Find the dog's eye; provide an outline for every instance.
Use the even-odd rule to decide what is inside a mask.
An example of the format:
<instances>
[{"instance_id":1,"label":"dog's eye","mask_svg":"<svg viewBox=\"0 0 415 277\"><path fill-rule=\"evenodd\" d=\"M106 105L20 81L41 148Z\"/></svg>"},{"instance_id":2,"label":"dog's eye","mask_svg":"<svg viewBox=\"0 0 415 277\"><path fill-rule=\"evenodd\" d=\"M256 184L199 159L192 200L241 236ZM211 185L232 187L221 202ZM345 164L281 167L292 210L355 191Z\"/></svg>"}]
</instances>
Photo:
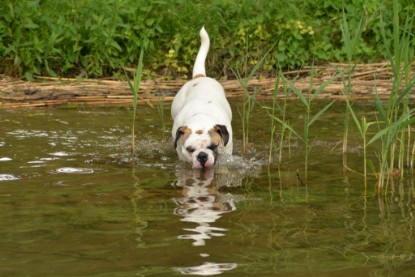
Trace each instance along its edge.
<instances>
[{"instance_id":1,"label":"dog's eye","mask_svg":"<svg viewBox=\"0 0 415 277\"><path fill-rule=\"evenodd\" d=\"M190 153L192 153L196 150L192 147L187 147L186 150Z\"/></svg>"},{"instance_id":2,"label":"dog's eye","mask_svg":"<svg viewBox=\"0 0 415 277\"><path fill-rule=\"evenodd\" d=\"M217 149L218 145L216 144L212 144L208 146L208 150L209 149L213 151L215 151Z\"/></svg>"}]
</instances>

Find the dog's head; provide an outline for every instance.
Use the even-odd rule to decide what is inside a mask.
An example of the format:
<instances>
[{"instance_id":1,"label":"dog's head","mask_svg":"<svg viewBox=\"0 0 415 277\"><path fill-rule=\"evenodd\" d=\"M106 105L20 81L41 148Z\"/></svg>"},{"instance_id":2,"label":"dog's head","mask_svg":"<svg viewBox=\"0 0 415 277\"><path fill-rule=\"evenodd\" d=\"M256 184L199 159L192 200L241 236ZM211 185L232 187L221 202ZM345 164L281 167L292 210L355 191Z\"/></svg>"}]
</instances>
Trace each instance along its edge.
<instances>
[{"instance_id":1,"label":"dog's head","mask_svg":"<svg viewBox=\"0 0 415 277\"><path fill-rule=\"evenodd\" d=\"M193 164L193 168L199 169L212 167L216 162L219 152L220 147L226 146L229 140L229 133L225 125L216 124L211 129L205 130L193 130L186 126L179 127L176 132L175 142L174 145L180 158Z\"/></svg>"}]
</instances>

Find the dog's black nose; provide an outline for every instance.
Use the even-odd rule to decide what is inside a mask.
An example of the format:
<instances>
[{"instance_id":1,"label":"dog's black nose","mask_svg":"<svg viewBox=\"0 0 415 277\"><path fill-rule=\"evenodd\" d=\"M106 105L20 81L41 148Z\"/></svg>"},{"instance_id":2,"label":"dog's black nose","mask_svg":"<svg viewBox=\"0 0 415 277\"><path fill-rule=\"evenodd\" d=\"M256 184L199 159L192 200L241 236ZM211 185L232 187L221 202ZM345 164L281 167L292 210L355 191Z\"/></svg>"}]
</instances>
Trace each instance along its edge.
<instances>
[{"instance_id":1,"label":"dog's black nose","mask_svg":"<svg viewBox=\"0 0 415 277\"><path fill-rule=\"evenodd\" d=\"M208 154L204 152L200 152L197 156L197 159L204 168L204 166L205 164L208 159Z\"/></svg>"}]
</instances>

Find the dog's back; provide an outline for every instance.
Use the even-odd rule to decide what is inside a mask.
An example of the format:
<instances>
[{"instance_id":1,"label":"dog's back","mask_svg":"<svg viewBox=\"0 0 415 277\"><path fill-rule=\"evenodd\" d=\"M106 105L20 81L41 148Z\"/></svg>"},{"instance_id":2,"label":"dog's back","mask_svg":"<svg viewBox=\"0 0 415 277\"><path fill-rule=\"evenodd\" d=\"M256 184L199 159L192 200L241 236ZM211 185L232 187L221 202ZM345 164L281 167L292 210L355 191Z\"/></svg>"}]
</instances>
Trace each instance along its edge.
<instances>
[{"instance_id":1,"label":"dog's back","mask_svg":"<svg viewBox=\"0 0 415 277\"><path fill-rule=\"evenodd\" d=\"M192 100L197 98L206 100L207 101L219 102L219 105L222 106L230 120L232 119L232 114L230 106L226 99L225 92L219 82L214 79L207 77L206 76L205 62L209 51L210 43L210 39L204 27L202 27L199 33L201 40L201 44L193 68L193 79L187 82L179 91L173 100L171 113L174 120L181 110L182 111L185 105L191 106L190 110L198 109L199 105L196 107L192 106Z\"/></svg>"},{"instance_id":2,"label":"dog's back","mask_svg":"<svg viewBox=\"0 0 415 277\"><path fill-rule=\"evenodd\" d=\"M224 149L224 153L231 155L233 146L232 139L232 125L231 127L232 113L231 108L228 102L223 88L220 83L212 78L206 77L205 63L210 44L209 37L205 29L200 29L201 44L195 62L193 70L193 78L185 84L183 86L176 95L173 101L171 109L171 114L174 122L172 128L172 136L174 141L174 145L180 159L192 163L194 168L202 168L214 166L220 149Z\"/></svg>"}]
</instances>

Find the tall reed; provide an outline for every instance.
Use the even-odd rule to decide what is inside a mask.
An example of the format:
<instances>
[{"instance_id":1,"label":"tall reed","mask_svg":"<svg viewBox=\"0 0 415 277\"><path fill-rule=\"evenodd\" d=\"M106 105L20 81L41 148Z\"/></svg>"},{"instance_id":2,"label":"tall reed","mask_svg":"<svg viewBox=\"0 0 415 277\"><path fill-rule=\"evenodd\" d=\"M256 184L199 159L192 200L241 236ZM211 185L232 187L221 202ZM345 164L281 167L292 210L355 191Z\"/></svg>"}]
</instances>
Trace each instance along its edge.
<instances>
[{"instance_id":1,"label":"tall reed","mask_svg":"<svg viewBox=\"0 0 415 277\"><path fill-rule=\"evenodd\" d=\"M136 152L135 135L135 127L137 111L138 97L138 95L141 83L143 66L143 60L144 52L143 48L141 48L138 65L137 66L134 77L133 83L132 83L127 75L126 74L129 87L133 95L133 117L132 126L131 151L133 154Z\"/></svg>"},{"instance_id":2,"label":"tall reed","mask_svg":"<svg viewBox=\"0 0 415 277\"><path fill-rule=\"evenodd\" d=\"M159 97L159 101L157 107L160 120L162 135L163 141L165 137L166 127L165 118L164 109L165 105L164 104L164 99L163 97Z\"/></svg>"},{"instance_id":3,"label":"tall reed","mask_svg":"<svg viewBox=\"0 0 415 277\"><path fill-rule=\"evenodd\" d=\"M398 159L398 173L402 178L404 171L403 163L405 154L404 149L410 147L410 136L407 142L405 132L409 135L411 131L408 127L415 121L414 113L415 109L411 109L409 105L409 98L412 90L415 84L415 76L409 77L410 66L414 60L414 53L413 49L415 41L413 37L414 27L413 28L414 16L408 14L404 18L402 27L400 20L398 0L393 0L393 18L392 41L387 39L386 30L384 26L383 18L381 16L381 34L384 42L385 50L385 56L389 59L394 77L389 99L385 107L381 103L377 93L374 98L380 119L378 123L379 130L369 142L369 144L379 139L381 140L381 146L379 176L378 188L381 192L385 186L385 182L390 180L395 169L395 160ZM410 150L406 154L410 156ZM409 156L406 160L410 160Z\"/></svg>"},{"instance_id":4,"label":"tall reed","mask_svg":"<svg viewBox=\"0 0 415 277\"><path fill-rule=\"evenodd\" d=\"M272 117L275 117L276 110L278 105L277 100L277 98L279 90L279 86L282 72L279 66L278 69L279 67L278 73L275 79L274 88L272 96L272 105L270 114L271 118L270 137L270 144L269 148L268 164L271 165L272 159L272 154L275 147L275 135L276 127L275 122Z\"/></svg>"},{"instance_id":5,"label":"tall reed","mask_svg":"<svg viewBox=\"0 0 415 277\"><path fill-rule=\"evenodd\" d=\"M346 105L348 112L351 116L356 126L363 141L363 155L364 165L363 163L364 171L364 187L366 192L367 186L367 177L368 175L367 170L367 166L370 165L372 169L374 168L373 163L369 160L367 158L367 149L368 145L367 138L368 130L370 126L375 124L378 122L367 122L367 120L365 116L363 116L360 121L354 110L351 103L349 98L345 92L345 97Z\"/></svg>"},{"instance_id":6,"label":"tall reed","mask_svg":"<svg viewBox=\"0 0 415 277\"><path fill-rule=\"evenodd\" d=\"M354 68L351 64L354 56L357 50L358 45L361 39L362 32L364 31L366 22L363 11L359 23L352 22L352 26L358 26L354 28L354 32L351 32L346 14L344 7L343 8L341 27L343 46L343 50L345 53L347 58L347 62ZM346 169L347 167L347 155L349 127L350 114L349 111L349 107L347 104L346 108L344 120L344 130L342 150L343 158L343 168ZM351 78L353 71L351 69L348 73L347 84L343 77L344 91L345 100L349 100L352 87Z\"/></svg>"},{"instance_id":7,"label":"tall reed","mask_svg":"<svg viewBox=\"0 0 415 277\"><path fill-rule=\"evenodd\" d=\"M282 118L271 114L271 118L282 125L283 129L287 129L291 134L293 134L303 142L305 146L305 168L304 172L305 176L305 179L307 179L308 169L308 162L309 156L311 152L312 147L312 143L310 135L310 130L313 124L333 105L335 101L329 103L315 113L312 112L312 105L319 94L331 83L335 80L342 76L345 72L341 72L333 76L327 80L314 90L314 85L313 81L314 77L314 68L312 68L311 73L309 87L310 92L306 95L296 87L292 82L282 75L281 76L283 80L290 88L300 100L304 107L304 122L303 126L302 135L300 135L301 132L295 131L293 127L289 123L285 117L285 111Z\"/></svg>"},{"instance_id":8,"label":"tall reed","mask_svg":"<svg viewBox=\"0 0 415 277\"><path fill-rule=\"evenodd\" d=\"M272 163L272 156L274 151L278 151L278 163L282 163L282 153L284 141L287 131L288 133L288 141L290 142L291 134L294 130L290 127L286 118L287 106L287 102L290 92L284 78L282 69L279 65L277 75L275 79L274 88L272 96L272 105L270 106L265 105L261 107L267 110L271 120L270 129L270 141L268 159L268 165L270 166ZM276 123L280 123L281 127L278 146L277 148L275 140L276 134ZM278 99L281 82L284 95L282 105L278 104ZM287 145L290 146L290 143Z\"/></svg>"},{"instance_id":9,"label":"tall reed","mask_svg":"<svg viewBox=\"0 0 415 277\"><path fill-rule=\"evenodd\" d=\"M413 26L414 16L409 14L403 17L403 27L400 20L398 0L393 0L392 40L388 39L386 27L382 16L380 17L381 23L380 33L382 37L384 45L386 58L389 60L394 77L389 98L387 102L382 102L377 92L376 86L373 94L373 98L377 113L376 121L371 122L367 122L364 116L359 120L350 102L349 94L347 93L349 88L344 80L346 95L347 112L351 114L354 122L363 140L364 154L364 163L365 189L367 186L367 166L371 167L378 179L377 188L379 192L384 191L385 187L389 184L393 176L398 176L403 177L404 173L405 162L406 160L406 166L410 166L413 159L415 146L413 146L411 151L411 130L410 125L415 122L415 109L411 109L409 105L409 98L415 84L415 76L410 76L410 66L414 60L414 52L413 48L415 43L414 34L415 30ZM377 169L374 165L367 157L367 148L377 141L380 141L380 149L377 154L379 161L379 166ZM353 44L349 38L347 22L344 17L343 24L345 48L348 49L348 55L352 55ZM372 125L377 125L377 131L368 139L368 128ZM360 36L359 29L354 34ZM361 20L359 26L364 22ZM351 84L349 79L347 84Z\"/></svg>"},{"instance_id":10,"label":"tall reed","mask_svg":"<svg viewBox=\"0 0 415 277\"><path fill-rule=\"evenodd\" d=\"M256 103L256 95L260 90L255 90L252 92L249 91L248 86L249 81L255 76L256 72L260 69L268 55L275 46L277 42L275 42L263 56L260 61L258 61L250 72L248 76L244 78L241 74L239 70L231 68L232 71L240 84L243 91L243 106L242 111L239 111L242 120L243 152L245 155L248 151L250 122L251 115ZM247 63L247 58L245 60Z\"/></svg>"}]
</instances>

